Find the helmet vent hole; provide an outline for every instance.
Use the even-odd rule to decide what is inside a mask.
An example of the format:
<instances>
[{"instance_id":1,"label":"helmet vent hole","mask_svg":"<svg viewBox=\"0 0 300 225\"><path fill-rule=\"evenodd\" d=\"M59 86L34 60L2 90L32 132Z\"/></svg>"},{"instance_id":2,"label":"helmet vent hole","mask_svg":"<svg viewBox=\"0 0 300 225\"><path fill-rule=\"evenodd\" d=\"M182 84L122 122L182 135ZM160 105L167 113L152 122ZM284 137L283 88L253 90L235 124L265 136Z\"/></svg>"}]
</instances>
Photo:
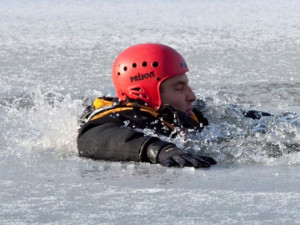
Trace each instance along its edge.
<instances>
[{"instance_id":1,"label":"helmet vent hole","mask_svg":"<svg viewBox=\"0 0 300 225\"><path fill-rule=\"evenodd\" d=\"M159 66L157 65L159 65L157 61L154 61L152 64L152 66L155 68Z\"/></svg>"},{"instance_id":2,"label":"helmet vent hole","mask_svg":"<svg viewBox=\"0 0 300 225\"><path fill-rule=\"evenodd\" d=\"M118 75L120 75L120 72L118 72Z\"/></svg>"},{"instance_id":3,"label":"helmet vent hole","mask_svg":"<svg viewBox=\"0 0 300 225\"><path fill-rule=\"evenodd\" d=\"M135 64L134 62L132 65L133 68L136 68L137 66L136 62Z\"/></svg>"},{"instance_id":4,"label":"helmet vent hole","mask_svg":"<svg viewBox=\"0 0 300 225\"><path fill-rule=\"evenodd\" d=\"M143 63L142 61L142 66L145 67L147 66L147 62L145 60Z\"/></svg>"},{"instance_id":5,"label":"helmet vent hole","mask_svg":"<svg viewBox=\"0 0 300 225\"><path fill-rule=\"evenodd\" d=\"M130 89L136 91L141 91L142 89L138 87Z\"/></svg>"},{"instance_id":6,"label":"helmet vent hole","mask_svg":"<svg viewBox=\"0 0 300 225\"><path fill-rule=\"evenodd\" d=\"M126 66L123 68L125 72L126 70L127 72L127 67Z\"/></svg>"}]
</instances>

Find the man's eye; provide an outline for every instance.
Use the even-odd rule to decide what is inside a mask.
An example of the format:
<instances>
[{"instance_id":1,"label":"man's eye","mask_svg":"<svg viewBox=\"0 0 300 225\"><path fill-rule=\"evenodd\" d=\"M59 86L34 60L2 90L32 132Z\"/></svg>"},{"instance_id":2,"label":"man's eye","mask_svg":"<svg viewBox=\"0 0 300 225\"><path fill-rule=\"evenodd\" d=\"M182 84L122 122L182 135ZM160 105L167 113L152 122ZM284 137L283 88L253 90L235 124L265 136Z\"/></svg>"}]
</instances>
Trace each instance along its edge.
<instances>
[{"instance_id":1,"label":"man's eye","mask_svg":"<svg viewBox=\"0 0 300 225\"><path fill-rule=\"evenodd\" d=\"M183 91L185 89L181 88L175 88L175 91Z\"/></svg>"},{"instance_id":2,"label":"man's eye","mask_svg":"<svg viewBox=\"0 0 300 225\"><path fill-rule=\"evenodd\" d=\"M183 91L184 88L183 85L178 85L173 88L177 91Z\"/></svg>"}]
</instances>

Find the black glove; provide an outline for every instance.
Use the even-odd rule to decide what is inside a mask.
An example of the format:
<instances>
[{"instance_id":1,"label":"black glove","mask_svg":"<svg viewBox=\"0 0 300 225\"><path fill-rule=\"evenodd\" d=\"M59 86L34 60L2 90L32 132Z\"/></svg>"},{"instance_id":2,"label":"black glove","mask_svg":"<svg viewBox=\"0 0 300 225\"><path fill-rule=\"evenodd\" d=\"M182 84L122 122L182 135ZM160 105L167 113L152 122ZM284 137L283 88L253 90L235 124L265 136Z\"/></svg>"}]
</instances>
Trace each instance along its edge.
<instances>
[{"instance_id":1,"label":"black glove","mask_svg":"<svg viewBox=\"0 0 300 225\"><path fill-rule=\"evenodd\" d=\"M198 168L202 167L203 168L207 168L211 166L216 164L216 162L213 158L204 156L199 156L183 150L175 146L164 148L159 152L158 158L158 161L161 165L171 167L169 166L182 167L186 167L186 166Z\"/></svg>"},{"instance_id":2,"label":"black glove","mask_svg":"<svg viewBox=\"0 0 300 225\"><path fill-rule=\"evenodd\" d=\"M150 161L154 163L159 163L164 166L171 167L171 166L178 167L186 167L184 166L199 168L199 167L206 168L216 164L216 162L213 158L204 156L199 156L183 150L172 144L167 145L160 149L158 149L159 145L160 144L154 143L148 147L147 151L147 155Z\"/></svg>"},{"instance_id":3,"label":"black glove","mask_svg":"<svg viewBox=\"0 0 300 225\"><path fill-rule=\"evenodd\" d=\"M254 119L259 119L263 116L272 116L272 114L265 112L258 111L254 110L250 110L248 111L243 111L244 118L245 117L246 117Z\"/></svg>"}]
</instances>

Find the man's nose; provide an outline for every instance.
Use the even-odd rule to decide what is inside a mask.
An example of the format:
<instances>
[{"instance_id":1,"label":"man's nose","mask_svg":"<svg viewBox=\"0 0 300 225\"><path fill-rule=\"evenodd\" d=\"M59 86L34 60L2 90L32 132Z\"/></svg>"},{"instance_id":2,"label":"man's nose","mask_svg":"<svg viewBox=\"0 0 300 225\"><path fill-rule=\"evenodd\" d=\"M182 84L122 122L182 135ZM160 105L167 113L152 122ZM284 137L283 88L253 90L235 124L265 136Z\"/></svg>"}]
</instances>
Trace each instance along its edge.
<instances>
[{"instance_id":1,"label":"man's nose","mask_svg":"<svg viewBox=\"0 0 300 225\"><path fill-rule=\"evenodd\" d=\"M190 87L188 88L187 99L186 97L187 101L192 102L196 100L196 97L192 89Z\"/></svg>"}]
</instances>

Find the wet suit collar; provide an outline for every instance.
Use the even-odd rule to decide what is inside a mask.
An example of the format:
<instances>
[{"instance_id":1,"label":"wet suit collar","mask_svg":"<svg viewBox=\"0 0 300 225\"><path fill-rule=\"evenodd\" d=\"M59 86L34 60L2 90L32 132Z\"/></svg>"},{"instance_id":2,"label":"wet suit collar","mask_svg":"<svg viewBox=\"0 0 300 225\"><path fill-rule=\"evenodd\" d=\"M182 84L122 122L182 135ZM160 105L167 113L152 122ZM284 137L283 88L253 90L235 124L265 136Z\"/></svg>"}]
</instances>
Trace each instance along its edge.
<instances>
[{"instance_id":1,"label":"wet suit collar","mask_svg":"<svg viewBox=\"0 0 300 225\"><path fill-rule=\"evenodd\" d=\"M95 120L111 114L129 110L134 111L140 111L145 112L151 114L154 118L159 118L160 114L157 112L152 108L147 106L132 102L124 103L126 102L120 102L116 103L115 99L111 98L107 98L103 97L105 98L98 98L94 100L93 105L95 109L94 113L90 116L90 120ZM162 122L172 130L174 130L175 127L170 123L164 120Z\"/></svg>"},{"instance_id":2,"label":"wet suit collar","mask_svg":"<svg viewBox=\"0 0 300 225\"><path fill-rule=\"evenodd\" d=\"M106 97L102 97L94 100L93 106L95 110L90 115L88 120L95 120L111 114L120 112L125 111L137 111L145 112L160 120L168 127L172 130L174 130L176 126L180 126L191 128L197 128L199 125L199 120L194 114L188 115L185 113L176 110L172 107L168 105L163 106L160 110L156 111L155 109L148 106L142 105L136 102L123 102L116 98ZM173 126L174 122L174 118L177 118L175 124L178 124ZM191 121L188 123L185 121Z\"/></svg>"}]
</instances>

